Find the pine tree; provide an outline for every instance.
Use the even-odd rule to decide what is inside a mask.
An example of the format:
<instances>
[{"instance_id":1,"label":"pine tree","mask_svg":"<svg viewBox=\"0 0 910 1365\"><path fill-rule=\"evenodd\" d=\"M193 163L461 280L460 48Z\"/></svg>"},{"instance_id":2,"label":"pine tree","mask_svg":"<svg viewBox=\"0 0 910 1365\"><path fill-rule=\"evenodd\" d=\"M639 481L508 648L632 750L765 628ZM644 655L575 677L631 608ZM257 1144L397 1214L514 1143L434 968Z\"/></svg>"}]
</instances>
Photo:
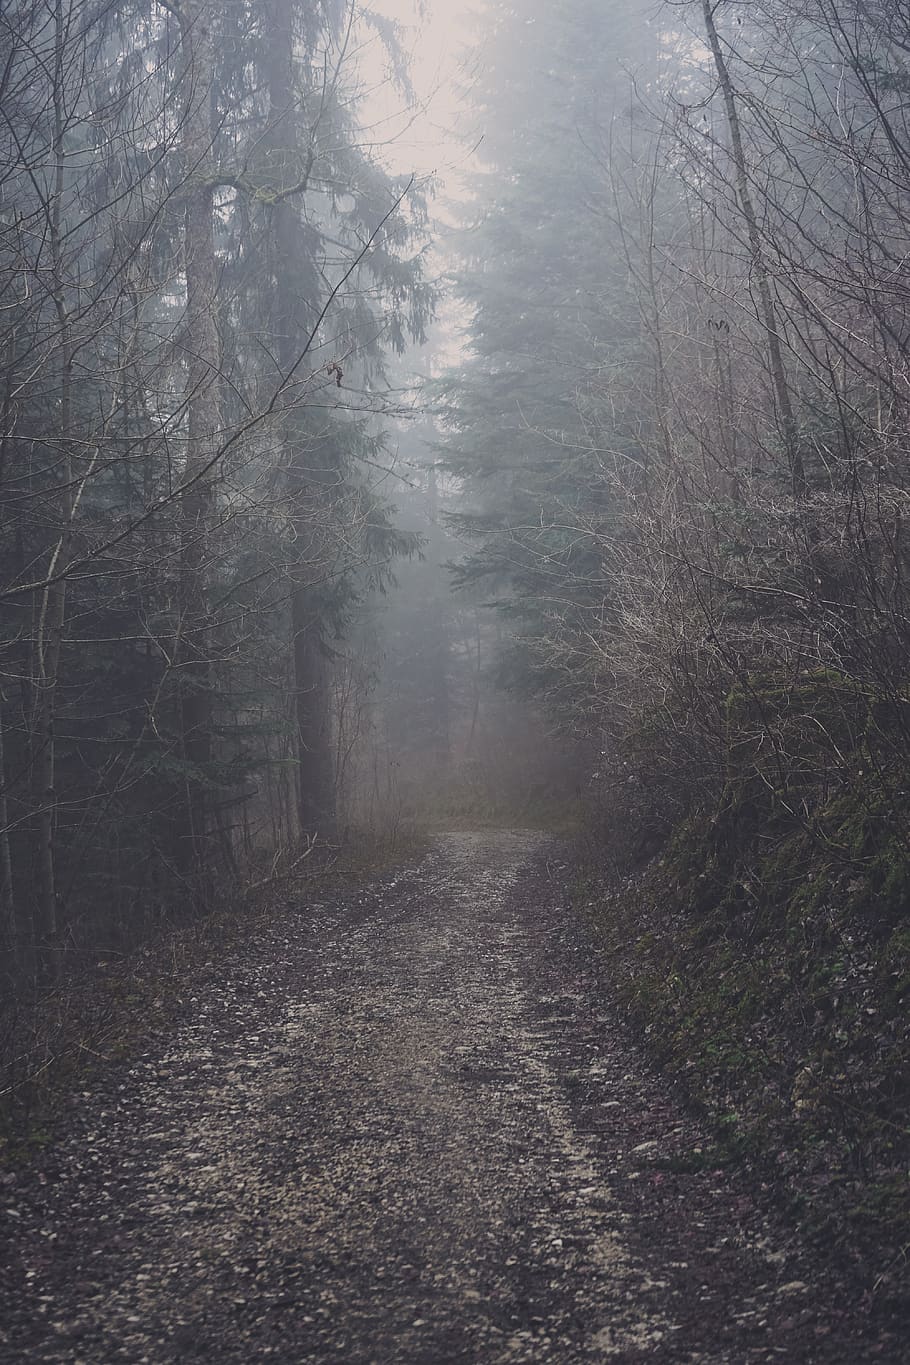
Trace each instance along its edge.
<instances>
[{"instance_id":1,"label":"pine tree","mask_svg":"<svg viewBox=\"0 0 910 1365\"><path fill-rule=\"evenodd\" d=\"M468 360L443 384L441 412L451 432L443 457L476 508L459 522L478 544L458 573L461 584L485 582L530 648L514 652L507 679L543 691L553 687L547 643L555 634L589 627L589 614L604 608L604 589L591 524L611 517L610 472L615 461L641 459L643 421L641 391L628 374L647 365L638 306L617 216L617 179L623 167L635 178L640 100L654 76L657 37L645 20L645 7L585 3L567 8L497 6L478 54L479 73L473 93L483 140L471 216L460 237L464 263L457 275L458 292L471 311Z\"/></svg>"},{"instance_id":2,"label":"pine tree","mask_svg":"<svg viewBox=\"0 0 910 1365\"><path fill-rule=\"evenodd\" d=\"M254 404L273 415L265 430L283 494L284 545L279 549L287 579L287 622L297 770L297 815L302 836L333 837L335 826L334 744L330 678L334 641L343 636L349 614L364 592L382 584L396 555L412 551L413 541L395 530L360 461L382 465L385 357L423 336L434 293L423 281L419 250L424 209L422 191L407 178L395 179L360 149L346 58L350 12L340 6L317 13L294 0L275 0L263 9L251 8L240 49L252 57L250 65L231 75L231 47L226 48L225 86L236 87L238 106L244 110L241 134L225 139L227 155L244 170L229 217L233 256L229 269L240 336L267 335L270 344L235 360L255 375ZM260 87L268 91L265 103L256 103Z\"/></svg>"},{"instance_id":3,"label":"pine tree","mask_svg":"<svg viewBox=\"0 0 910 1365\"><path fill-rule=\"evenodd\" d=\"M53 964L64 938L115 939L201 899L271 837L283 846L297 827L324 834L331 822L331 661L356 604L388 579L395 556L413 549L377 490L385 460L384 417L395 406L383 376L386 357L421 332L433 302L421 270L423 203L419 189L389 175L359 144L356 72L344 6L292 2L218 7L201 0L95 7L83 0L48 6L17 0L2 13L4 129L0 143L0 329L2 431L0 443L0 734L0 913L20 972L40 955ZM298 800L286 791L290 767L304 771ZM304 707L310 728L292 754Z\"/></svg>"}]
</instances>

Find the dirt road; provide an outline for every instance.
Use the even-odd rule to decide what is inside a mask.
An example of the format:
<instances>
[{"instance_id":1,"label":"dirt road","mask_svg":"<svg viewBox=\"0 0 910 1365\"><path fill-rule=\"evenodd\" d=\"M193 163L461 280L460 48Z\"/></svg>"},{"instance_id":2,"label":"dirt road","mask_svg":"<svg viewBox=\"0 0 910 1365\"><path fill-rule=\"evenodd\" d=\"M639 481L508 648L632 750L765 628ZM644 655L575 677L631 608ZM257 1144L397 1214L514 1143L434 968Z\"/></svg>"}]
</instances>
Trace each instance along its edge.
<instances>
[{"instance_id":1,"label":"dirt road","mask_svg":"<svg viewBox=\"0 0 910 1365\"><path fill-rule=\"evenodd\" d=\"M78 1097L62 1133L37 1166L0 1187L0 1215L8 1241L0 1332L4 1361L144 1362L273 1360L337 1365L547 1362L855 1362L901 1360L901 1344L875 1331L850 1293L827 1277L786 1227L760 1209L737 1174L700 1159L708 1141L661 1081L649 1075L605 1003L590 942L565 909L565 869L542 836L518 833L443 835L419 865L318 905L290 907L266 933L201 973L179 1031L131 1064L110 1067L91 1093Z\"/></svg>"}]
</instances>

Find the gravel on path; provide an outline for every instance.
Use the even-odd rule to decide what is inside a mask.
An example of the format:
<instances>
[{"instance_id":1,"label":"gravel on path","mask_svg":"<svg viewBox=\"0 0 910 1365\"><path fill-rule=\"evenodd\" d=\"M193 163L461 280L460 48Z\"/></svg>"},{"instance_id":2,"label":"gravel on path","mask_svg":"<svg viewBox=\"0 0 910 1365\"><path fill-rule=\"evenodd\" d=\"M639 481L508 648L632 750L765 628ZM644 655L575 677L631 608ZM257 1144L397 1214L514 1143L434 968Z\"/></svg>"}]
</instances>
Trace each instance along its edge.
<instances>
[{"instance_id":1,"label":"gravel on path","mask_svg":"<svg viewBox=\"0 0 910 1365\"><path fill-rule=\"evenodd\" d=\"M0 1231L8 1246L0 1267L0 1358L7 1362L311 1362L315 1365L493 1365L652 1361L695 1365L906 1360L903 1344L867 1318L862 1303L803 1247L785 1221L762 1209L744 1178L696 1159L710 1142L665 1081L650 1074L610 1011L591 939L565 909L567 869L545 835L516 831L441 835L419 865L280 914L268 929L206 967L192 986L183 1024L130 1063L111 1067L74 1104L54 1143L33 1167L1 1178Z\"/></svg>"}]
</instances>

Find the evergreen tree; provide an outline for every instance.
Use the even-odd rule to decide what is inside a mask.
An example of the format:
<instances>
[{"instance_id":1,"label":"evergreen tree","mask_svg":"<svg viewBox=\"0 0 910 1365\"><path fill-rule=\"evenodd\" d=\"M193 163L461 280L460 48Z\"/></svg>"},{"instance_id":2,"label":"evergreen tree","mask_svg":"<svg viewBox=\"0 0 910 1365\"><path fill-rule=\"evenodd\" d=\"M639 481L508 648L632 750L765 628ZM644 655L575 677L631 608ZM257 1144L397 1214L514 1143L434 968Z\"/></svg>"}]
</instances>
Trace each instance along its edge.
<instances>
[{"instance_id":1,"label":"evergreen tree","mask_svg":"<svg viewBox=\"0 0 910 1365\"><path fill-rule=\"evenodd\" d=\"M495 5L478 52L478 76L471 93L477 108L483 166L476 178L469 220L459 237L463 263L455 278L459 294L471 311L468 359L442 385L441 415L451 433L444 443L444 461L464 485L474 511L458 519L478 546L458 571L461 584L483 581L516 623L524 645L513 655L507 678L540 691L551 687L547 642L555 633L588 628L590 612L603 610L604 590L591 523L611 517L610 473L615 460L639 460L649 416L644 384L628 377L646 369L646 355L619 210L617 183L624 171L635 180L640 99L655 77L656 36L645 20L645 7L585 3L568 7Z\"/></svg>"},{"instance_id":2,"label":"evergreen tree","mask_svg":"<svg viewBox=\"0 0 910 1365\"><path fill-rule=\"evenodd\" d=\"M302 835L334 835L335 777L330 672L334 641L342 637L350 611L366 589L383 584L394 556L413 550L413 541L395 531L358 458L383 464L383 435L375 420L385 409L385 357L422 338L432 305L432 291L423 282L419 254L423 195L410 179L390 176L360 148L350 72L345 59L351 11L330 4L317 11L294 0L275 0L265 7L251 6L237 47L249 64L225 74L244 113L240 132L225 138L232 162L243 167L231 220L237 323L242 337L268 336L270 344L236 359L255 375L255 406L271 410L269 460L276 463L286 499L284 559L289 588L286 602L298 776L298 818Z\"/></svg>"},{"instance_id":3,"label":"evergreen tree","mask_svg":"<svg viewBox=\"0 0 910 1365\"><path fill-rule=\"evenodd\" d=\"M220 8L201 0L95 6L72 0L50 7L19 0L2 12L4 128L0 145L0 276L3 432L0 453L0 630L0 899L6 940L20 972L39 956L55 963L63 940L129 936L131 924L199 900L269 837L279 843L332 826L331 659L356 603L388 578L391 562L414 542L396 531L377 488L385 461L384 417L395 406L383 376L384 358L421 333L433 301L421 273L423 201L418 187L391 176L362 146L349 7L288 2ZM285 779L290 770L303 774L296 797Z\"/></svg>"}]
</instances>

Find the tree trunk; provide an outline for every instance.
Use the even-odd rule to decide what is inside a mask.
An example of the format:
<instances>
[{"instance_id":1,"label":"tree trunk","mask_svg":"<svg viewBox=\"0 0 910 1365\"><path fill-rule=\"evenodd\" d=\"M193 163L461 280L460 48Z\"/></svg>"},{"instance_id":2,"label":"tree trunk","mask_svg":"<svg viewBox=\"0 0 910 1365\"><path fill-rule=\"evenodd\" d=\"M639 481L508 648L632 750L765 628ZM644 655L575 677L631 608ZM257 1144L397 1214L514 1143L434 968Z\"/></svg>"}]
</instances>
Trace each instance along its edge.
<instances>
[{"instance_id":1,"label":"tree trunk","mask_svg":"<svg viewBox=\"0 0 910 1365\"><path fill-rule=\"evenodd\" d=\"M291 607L293 682L298 772L298 818L301 837L336 838L336 798L329 672L321 609L314 589L326 562L325 513L331 494L330 471L314 469L313 438L306 431L301 407L285 392L280 407L283 418L282 438L287 452L288 488L296 534L297 562L293 572ZM306 130L301 127L294 64L294 0L269 0L268 15L269 130L265 142L269 168L278 190L301 186L309 160ZM278 199L272 207L274 296L272 330L280 374L286 377L296 365L306 340L305 305L316 303L301 297L301 281L311 277L296 195Z\"/></svg>"},{"instance_id":2,"label":"tree trunk","mask_svg":"<svg viewBox=\"0 0 910 1365\"><path fill-rule=\"evenodd\" d=\"M451 728L449 678L450 639L444 618L438 613L433 616L429 634L428 647L434 748L438 779L448 776L451 758ZM428 507L430 520L435 529L439 527L439 496L436 468L431 466L428 473ZM443 565L438 553L433 553L430 566L436 572L442 571ZM427 431L428 444L438 438L435 430L431 425Z\"/></svg>"},{"instance_id":3,"label":"tree trunk","mask_svg":"<svg viewBox=\"0 0 910 1365\"><path fill-rule=\"evenodd\" d=\"M57 909L55 846L57 817L55 724L60 652L66 615L66 579L64 575L74 513L72 453L71 447L73 358L70 321L64 279L62 208L65 183L65 114L64 91L66 47L65 19L61 0L57 0L54 13L55 35L55 57L52 92L54 121L54 186L48 221L52 274L51 289L58 328L60 364L58 433L60 494L56 504L59 519L58 538L49 555L46 584L36 602L32 656L33 709L30 740L32 805L35 813L35 885L33 924L39 974L57 980L61 969L61 948Z\"/></svg>"},{"instance_id":4,"label":"tree trunk","mask_svg":"<svg viewBox=\"0 0 910 1365\"><path fill-rule=\"evenodd\" d=\"M333 841L337 833L336 793L332 735L328 662L322 648L320 622L312 616L305 591L296 590L293 595L292 606L295 706L298 752L298 814L301 836Z\"/></svg>"},{"instance_id":5,"label":"tree trunk","mask_svg":"<svg viewBox=\"0 0 910 1365\"><path fill-rule=\"evenodd\" d=\"M217 456L220 421L218 395L219 349L215 312L217 280L214 233L214 192L211 164L212 137L211 100L214 81L214 43L207 0L187 0L178 13L185 57L184 80L186 84L183 132L186 185L185 234L184 240L186 285L185 351L187 359L187 453L181 509L181 552L179 572L179 631L176 653L180 683L180 733L185 772L185 801L178 832L177 850L179 870L198 895L204 895L208 880L208 804L206 786L212 755L212 692L206 588L207 540L212 520L213 487L212 472Z\"/></svg>"},{"instance_id":6,"label":"tree trunk","mask_svg":"<svg viewBox=\"0 0 910 1365\"><path fill-rule=\"evenodd\" d=\"M15 960L18 950L18 927L14 895L11 854L9 836L9 822L4 734L5 719L4 715L5 701L0 693L0 914L13 960Z\"/></svg>"}]
</instances>

